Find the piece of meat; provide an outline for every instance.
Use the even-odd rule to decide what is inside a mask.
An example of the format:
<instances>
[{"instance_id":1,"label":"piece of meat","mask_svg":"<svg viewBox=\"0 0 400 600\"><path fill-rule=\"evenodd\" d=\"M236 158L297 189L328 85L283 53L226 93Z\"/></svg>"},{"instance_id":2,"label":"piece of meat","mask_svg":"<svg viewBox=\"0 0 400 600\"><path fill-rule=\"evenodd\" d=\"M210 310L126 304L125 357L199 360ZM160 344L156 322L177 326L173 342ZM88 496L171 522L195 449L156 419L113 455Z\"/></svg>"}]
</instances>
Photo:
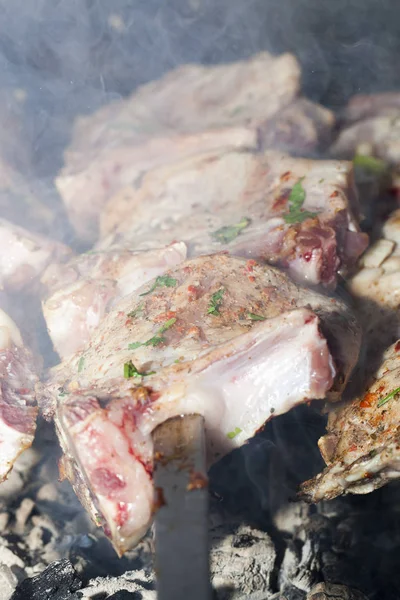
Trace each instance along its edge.
<instances>
[{"instance_id":1,"label":"piece of meat","mask_svg":"<svg viewBox=\"0 0 400 600\"><path fill-rule=\"evenodd\" d=\"M182 414L199 413L205 415L210 463L251 437L271 417L287 411L297 404L329 395L333 401L339 397L357 358L360 342L360 330L350 310L340 301L299 287L282 273L271 267L223 254L189 260L167 272L162 282L156 279L121 300L96 329L89 344L79 353L52 370L49 381L40 391L42 409L47 418L54 417L65 454L61 470L71 481L83 504L112 539L117 551L121 553L134 544L147 529L154 509L152 475L152 451L151 432L158 424L171 417Z\"/></svg>"},{"instance_id":2,"label":"piece of meat","mask_svg":"<svg viewBox=\"0 0 400 600\"><path fill-rule=\"evenodd\" d=\"M269 120L266 124L260 128L259 137L261 147L284 151L292 155L301 156L311 155L324 149L330 143L335 120L334 114L329 110L304 98L299 98L287 107L283 108L274 119Z\"/></svg>"},{"instance_id":3,"label":"piece of meat","mask_svg":"<svg viewBox=\"0 0 400 600\"><path fill-rule=\"evenodd\" d=\"M62 244L26 230L3 219L0 219L0 247L4 249L0 256L0 287L12 291L17 291L33 285L52 260L57 261L66 260L71 254L71 250Z\"/></svg>"},{"instance_id":4,"label":"piece of meat","mask_svg":"<svg viewBox=\"0 0 400 600\"><path fill-rule=\"evenodd\" d=\"M87 252L64 264L51 264L42 277L41 281L50 292L43 304L43 312L49 334L55 349L62 359L76 352L90 340L91 335L109 309L119 299L135 290L145 283L186 259L187 249L183 242L177 242L163 248L139 252L124 249Z\"/></svg>"},{"instance_id":5,"label":"piece of meat","mask_svg":"<svg viewBox=\"0 0 400 600\"><path fill-rule=\"evenodd\" d=\"M37 381L36 368L32 355L24 346L19 329L6 313L0 310L0 482L4 481L19 455L32 444L36 426L37 411L34 388Z\"/></svg>"},{"instance_id":6,"label":"piece of meat","mask_svg":"<svg viewBox=\"0 0 400 600\"><path fill-rule=\"evenodd\" d=\"M200 152L248 148L257 149L259 129L294 100L300 89L300 68L295 58L289 53L276 58L264 52L248 60L227 65L208 66L188 65L178 68L159 80L141 87L128 99L108 105L89 117L82 117L76 123L71 145L65 154L65 166L56 180L56 184L78 235L84 240L93 242L97 236L97 217L106 200L121 187L134 184L145 172L157 166L167 164Z\"/></svg>"},{"instance_id":7,"label":"piece of meat","mask_svg":"<svg viewBox=\"0 0 400 600\"><path fill-rule=\"evenodd\" d=\"M400 405L399 401L400 389L400 339L390 347L384 355L382 364L365 394L330 412L327 434L319 440L319 446L327 468L313 479L304 483L301 489L301 496L308 501L317 502L323 499L331 499L342 494L350 493L357 494L366 494L400 477Z\"/></svg>"},{"instance_id":8,"label":"piece of meat","mask_svg":"<svg viewBox=\"0 0 400 600\"><path fill-rule=\"evenodd\" d=\"M352 163L293 158L282 153L268 151L262 154L239 152L204 155L152 171L143 177L137 187L124 189L109 201L101 220L101 230L105 239L95 247L99 249L121 244L143 249L154 246L154 239L162 246L179 239L187 244L189 257L226 250L233 254L262 259L290 270L295 278L310 285L322 283L328 286L335 286L337 270L344 271L353 264L367 245L367 236L359 231L357 216L357 200L353 184ZM311 217L302 221L301 217L291 223L284 221L291 207L291 193L295 184L304 192L303 210L311 212Z\"/></svg>"}]
</instances>

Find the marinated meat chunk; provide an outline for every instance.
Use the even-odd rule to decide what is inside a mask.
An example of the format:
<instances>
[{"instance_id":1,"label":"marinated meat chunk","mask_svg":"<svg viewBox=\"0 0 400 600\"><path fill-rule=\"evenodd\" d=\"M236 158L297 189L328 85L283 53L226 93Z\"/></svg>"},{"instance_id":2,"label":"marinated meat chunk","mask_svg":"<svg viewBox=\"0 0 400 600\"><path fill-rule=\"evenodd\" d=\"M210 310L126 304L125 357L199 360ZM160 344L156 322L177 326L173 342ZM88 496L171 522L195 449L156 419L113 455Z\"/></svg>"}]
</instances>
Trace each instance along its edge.
<instances>
[{"instance_id":1,"label":"marinated meat chunk","mask_svg":"<svg viewBox=\"0 0 400 600\"><path fill-rule=\"evenodd\" d=\"M357 220L358 207L352 177L351 163L292 158L282 153L269 151L262 154L238 152L204 155L152 171L143 177L137 188L126 188L110 200L102 216L101 229L105 239L96 247L100 249L121 244L145 249L154 246L154 239L162 246L179 239L187 244L189 257L225 250L235 254L263 260L288 269L295 278L308 284L335 285L337 271L344 271L353 264L367 245L367 236L359 231Z\"/></svg>"},{"instance_id":2,"label":"marinated meat chunk","mask_svg":"<svg viewBox=\"0 0 400 600\"><path fill-rule=\"evenodd\" d=\"M64 264L51 264L42 278L42 284L48 288L49 294L43 302L43 312L49 334L56 350L62 359L82 348L90 339L91 335L109 309L120 298L130 293L151 279L164 273L166 269L178 264L186 259L186 247L184 243L178 242L163 248L141 252L137 252L125 249L87 252Z\"/></svg>"},{"instance_id":3,"label":"marinated meat chunk","mask_svg":"<svg viewBox=\"0 0 400 600\"><path fill-rule=\"evenodd\" d=\"M6 478L15 461L22 452L32 444L36 426L36 420L37 412L34 388L37 381L36 371L33 356L24 346L20 333L16 324L0 309L0 482Z\"/></svg>"},{"instance_id":4,"label":"marinated meat chunk","mask_svg":"<svg viewBox=\"0 0 400 600\"><path fill-rule=\"evenodd\" d=\"M4 249L0 256L0 288L17 291L33 285L52 260L59 261L64 260L71 255L71 250L62 244L26 230L3 219L0 219L0 246Z\"/></svg>"},{"instance_id":5,"label":"marinated meat chunk","mask_svg":"<svg viewBox=\"0 0 400 600\"><path fill-rule=\"evenodd\" d=\"M382 364L364 395L332 411L329 416L328 433L319 440L319 448L328 467L313 479L302 484L301 496L312 502L317 502L323 499L331 499L342 494L350 493L357 494L366 494L399 477L400 469L400 341L396 341L385 353Z\"/></svg>"},{"instance_id":6,"label":"marinated meat chunk","mask_svg":"<svg viewBox=\"0 0 400 600\"><path fill-rule=\"evenodd\" d=\"M74 227L81 238L93 242L97 236L97 216L107 199L121 187L133 184L148 170L201 152L247 148L256 149L259 143L257 131L293 101L298 93L300 85L300 68L295 58L288 54L277 57L262 53L246 61L225 65L210 66L188 65L176 69L158 81L152 82L140 88L128 99L108 105L89 117L83 117L77 121L71 144L65 155L65 165L56 182Z\"/></svg>"},{"instance_id":7,"label":"marinated meat chunk","mask_svg":"<svg viewBox=\"0 0 400 600\"><path fill-rule=\"evenodd\" d=\"M40 393L43 411L48 418L54 417L65 454L61 470L71 481L83 504L111 538L118 552L122 553L139 539L148 527L153 512L152 455L151 431L164 420L180 414L199 413L205 415L210 463L251 437L272 416L288 411L297 404L315 398L338 398L358 357L360 332L353 315L341 301L301 288L274 268L224 254L188 260L122 299L103 320L84 349L52 370L49 380Z\"/></svg>"}]
</instances>

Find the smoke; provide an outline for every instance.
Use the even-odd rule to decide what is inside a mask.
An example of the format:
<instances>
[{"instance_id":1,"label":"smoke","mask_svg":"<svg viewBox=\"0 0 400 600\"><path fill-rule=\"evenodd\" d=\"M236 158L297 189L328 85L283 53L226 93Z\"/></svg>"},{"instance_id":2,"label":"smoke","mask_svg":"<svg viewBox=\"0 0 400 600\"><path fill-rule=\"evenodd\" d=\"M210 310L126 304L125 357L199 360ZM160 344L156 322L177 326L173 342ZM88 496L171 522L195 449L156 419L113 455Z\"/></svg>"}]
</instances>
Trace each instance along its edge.
<instances>
[{"instance_id":1,"label":"smoke","mask_svg":"<svg viewBox=\"0 0 400 600\"><path fill-rule=\"evenodd\" d=\"M396 67L400 41L397 34L398 20L396 4L390 1L358 0L333 2L324 0L182 0L116 0L112 3L105 0L16 0L9 2L0 2L0 89L2 134L0 149L22 169L30 169L42 176L54 173L61 165L63 148L68 141L73 120L77 115L94 111L97 107L131 91L144 82L157 78L181 63L198 62L208 64L238 60L263 49L275 52L293 51L303 65L304 92L313 99L338 107L353 93L400 87L400 73Z\"/></svg>"}]
</instances>

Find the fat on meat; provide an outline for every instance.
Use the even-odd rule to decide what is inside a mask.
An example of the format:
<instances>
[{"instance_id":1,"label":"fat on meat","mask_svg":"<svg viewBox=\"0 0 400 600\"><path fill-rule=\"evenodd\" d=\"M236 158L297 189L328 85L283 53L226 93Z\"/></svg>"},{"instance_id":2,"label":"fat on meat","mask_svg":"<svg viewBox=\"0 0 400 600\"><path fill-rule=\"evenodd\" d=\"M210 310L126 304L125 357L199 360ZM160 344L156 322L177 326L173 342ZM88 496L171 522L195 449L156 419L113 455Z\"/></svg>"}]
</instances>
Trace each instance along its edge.
<instances>
[{"instance_id":1,"label":"fat on meat","mask_svg":"<svg viewBox=\"0 0 400 600\"><path fill-rule=\"evenodd\" d=\"M300 494L302 498L311 502L317 502L324 499L331 499L343 494L366 494L400 477L400 339L383 354L382 363L364 394L330 412L328 423L327 434L319 440L319 448L327 466L324 471L311 480L303 483Z\"/></svg>"},{"instance_id":2,"label":"fat on meat","mask_svg":"<svg viewBox=\"0 0 400 600\"><path fill-rule=\"evenodd\" d=\"M152 475L153 464L151 431L166 419L183 414L199 413L205 416L209 463L242 444L259 430L268 419L287 411L299 403L328 396L334 401L339 398L357 358L360 344L360 330L352 313L342 301L299 287L284 274L272 267L222 253L186 261L121 300L103 320L84 349L52 370L47 382L38 389L42 410L47 418L54 418L64 454L60 470L71 481L78 496L97 524L101 524L120 554L138 541L150 524L155 505Z\"/></svg>"},{"instance_id":3,"label":"fat on meat","mask_svg":"<svg viewBox=\"0 0 400 600\"><path fill-rule=\"evenodd\" d=\"M292 276L309 285L323 284L331 287L335 286L337 271L343 272L355 262L367 245L368 237L358 229L358 202L353 182L352 164L342 161L319 161L291 157L281 152L267 151L261 154L234 152L198 156L167 167L156 169L144 176L138 185L123 189L108 202L101 219L101 230L103 238L95 248L101 249L123 244L145 249L154 245L154 240L163 245L179 239L187 244L189 257L226 250L233 254L258 259L289 269ZM304 202L301 209L312 213L309 218L286 222L291 204L290 196L296 183L304 192Z\"/></svg>"},{"instance_id":4,"label":"fat on meat","mask_svg":"<svg viewBox=\"0 0 400 600\"><path fill-rule=\"evenodd\" d=\"M134 184L146 172L158 166L169 164L198 153L248 149L256 150L275 143L279 148L292 148L298 153L316 148L329 134L335 120L331 112L305 100L297 100L300 87L300 68L295 58L289 54L274 57L264 52L248 60L230 64L213 66L187 65L174 70L159 80L142 86L127 99L110 104L90 116L82 117L76 121L71 144L65 154L65 165L55 181L78 237L88 242L94 242L98 235L97 222L98 215L107 200L122 187Z\"/></svg>"},{"instance_id":5,"label":"fat on meat","mask_svg":"<svg viewBox=\"0 0 400 600\"><path fill-rule=\"evenodd\" d=\"M35 386L37 382L37 365L31 353L24 345L19 329L10 317L0 309L0 482L5 480L15 461L22 452L32 444L36 427L37 409L36 405Z\"/></svg>"},{"instance_id":6,"label":"fat on meat","mask_svg":"<svg viewBox=\"0 0 400 600\"><path fill-rule=\"evenodd\" d=\"M42 276L41 283L47 291L46 297L42 303L43 313L49 335L58 354L63 359L76 352L88 342L93 332L109 309L121 298L155 277L161 275L169 268L185 260L187 252L186 245L182 242L177 242L165 247L141 251L135 251L123 248L100 251L91 251L74 258L66 263L52 263Z\"/></svg>"},{"instance_id":7,"label":"fat on meat","mask_svg":"<svg viewBox=\"0 0 400 600\"><path fill-rule=\"evenodd\" d=\"M5 249L0 256L0 288L15 292L34 286L45 269L51 262L66 260L72 253L68 247L61 243L27 230L4 219L0 219L0 246Z\"/></svg>"}]
</instances>

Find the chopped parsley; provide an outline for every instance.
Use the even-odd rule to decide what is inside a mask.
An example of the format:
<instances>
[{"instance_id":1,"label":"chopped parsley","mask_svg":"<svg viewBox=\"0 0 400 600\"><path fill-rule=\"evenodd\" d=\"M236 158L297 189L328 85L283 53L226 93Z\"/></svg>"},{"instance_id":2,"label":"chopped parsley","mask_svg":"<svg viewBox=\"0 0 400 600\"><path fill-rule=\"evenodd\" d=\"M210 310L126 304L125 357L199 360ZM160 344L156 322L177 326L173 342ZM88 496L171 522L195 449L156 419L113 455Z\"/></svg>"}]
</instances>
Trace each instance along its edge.
<instances>
[{"instance_id":1,"label":"chopped parsley","mask_svg":"<svg viewBox=\"0 0 400 600\"><path fill-rule=\"evenodd\" d=\"M212 233L211 232L211 236L217 241L221 243L228 243L232 241L251 223L250 219L246 217L242 217L239 223L232 225L223 227Z\"/></svg>"},{"instance_id":2,"label":"chopped parsley","mask_svg":"<svg viewBox=\"0 0 400 600\"><path fill-rule=\"evenodd\" d=\"M262 321L266 320L266 317L261 316L254 313L248 312L247 314L248 318L252 320L253 321Z\"/></svg>"},{"instance_id":3,"label":"chopped parsley","mask_svg":"<svg viewBox=\"0 0 400 600\"><path fill-rule=\"evenodd\" d=\"M220 315L219 310L221 306L222 302L222 298L225 291L225 290L226 289L222 288L221 289L214 293L211 297L211 298L207 312L207 314Z\"/></svg>"},{"instance_id":4,"label":"chopped parsley","mask_svg":"<svg viewBox=\"0 0 400 600\"><path fill-rule=\"evenodd\" d=\"M317 214L302 209L306 196L306 192L302 185L303 176L293 187L289 196L288 200L289 208L289 212L283 215L284 220L289 224L300 223L309 218L314 218Z\"/></svg>"},{"instance_id":5,"label":"chopped parsley","mask_svg":"<svg viewBox=\"0 0 400 600\"><path fill-rule=\"evenodd\" d=\"M377 406L380 407L387 403L390 400L399 393L400 393L400 387L398 387L386 396L384 398L380 399Z\"/></svg>"},{"instance_id":6,"label":"chopped parsley","mask_svg":"<svg viewBox=\"0 0 400 600\"><path fill-rule=\"evenodd\" d=\"M85 358L83 356L79 359L78 364L78 373L79 373L83 370L84 366Z\"/></svg>"},{"instance_id":7,"label":"chopped parsley","mask_svg":"<svg viewBox=\"0 0 400 600\"><path fill-rule=\"evenodd\" d=\"M177 284L177 280L173 278L168 275L164 275L162 276L158 276L152 286L147 292L140 294L140 296L145 296L151 293L158 287L173 287Z\"/></svg>"},{"instance_id":8,"label":"chopped parsley","mask_svg":"<svg viewBox=\"0 0 400 600\"><path fill-rule=\"evenodd\" d=\"M227 434L227 438L229 439L233 439L243 431L240 428L236 427L235 429Z\"/></svg>"},{"instance_id":9,"label":"chopped parsley","mask_svg":"<svg viewBox=\"0 0 400 600\"><path fill-rule=\"evenodd\" d=\"M353 159L353 163L354 167L359 168L370 173L374 175L381 175L387 171L387 164L382 160L368 155L356 154Z\"/></svg>"},{"instance_id":10,"label":"chopped parsley","mask_svg":"<svg viewBox=\"0 0 400 600\"><path fill-rule=\"evenodd\" d=\"M124 364L124 378L141 377L148 376L154 374L155 372L153 371L145 373L146 372L139 372L135 365L134 365L132 361L128 361L130 362Z\"/></svg>"},{"instance_id":11,"label":"chopped parsley","mask_svg":"<svg viewBox=\"0 0 400 600\"><path fill-rule=\"evenodd\" d=\"M165 338L161 335L168 329L173 326L176 321L176 318L172 318L167 321L164 324L157 332L155 336L154 336L145 342L136 342L128 344L128 349L133 350L142 346L156 346L164 342L165 342Z\"/></svg>"},{"instance_id":12,"label":"chopped parsley","mask_svg":"<svg viewBox=\"0 0 400 600\"><path fill-rule=\"evenodd\" d=\"M133 318L137 316L142 312L144 307L144 303L142 303L136 308L132 311L127 314L128 317Z\"/></svg>"}]
</instances>

